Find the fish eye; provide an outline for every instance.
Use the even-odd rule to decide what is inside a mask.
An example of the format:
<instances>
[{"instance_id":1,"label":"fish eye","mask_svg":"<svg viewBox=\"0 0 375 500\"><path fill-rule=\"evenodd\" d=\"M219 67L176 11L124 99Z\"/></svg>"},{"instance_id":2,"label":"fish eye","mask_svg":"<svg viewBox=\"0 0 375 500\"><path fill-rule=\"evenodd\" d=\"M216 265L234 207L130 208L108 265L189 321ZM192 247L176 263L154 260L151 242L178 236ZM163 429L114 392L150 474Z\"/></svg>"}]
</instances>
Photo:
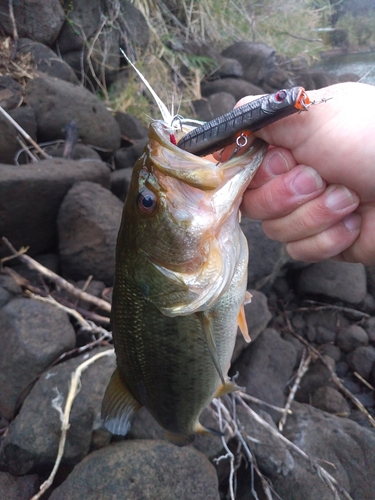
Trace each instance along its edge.
<instances>
[{"instance_id":1,"label":"fish eye","mask_svg":"<svg viewBox=\"0 0 375 500\"><path fill-rule=\"evenodd\" d=\"M280 91L276 93L275 97L276 101L281 102L287 97L287 94L285 90L280 90Z\"/></svg>"},{"instance_id":2,"label":"fish eye","mask_svg":"<svg viewBox=\"0 0 375 500\"><path fill-rule=\"evenodd\" d=\"M140 211L145 214L149 214L153 213L157 205L157 201L156 196L152 191L147 189L144 189L138 194L137 199L137 205Z\"/></svg>"}]
</instances>

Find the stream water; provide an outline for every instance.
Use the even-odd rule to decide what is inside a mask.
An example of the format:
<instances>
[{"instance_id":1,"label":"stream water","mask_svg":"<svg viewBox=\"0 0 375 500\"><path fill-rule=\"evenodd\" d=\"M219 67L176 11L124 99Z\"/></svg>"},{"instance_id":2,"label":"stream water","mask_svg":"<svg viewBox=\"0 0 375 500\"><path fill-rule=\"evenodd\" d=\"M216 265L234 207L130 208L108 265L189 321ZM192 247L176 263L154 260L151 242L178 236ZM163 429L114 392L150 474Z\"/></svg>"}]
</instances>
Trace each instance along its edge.
<instances>
[{"instance_id":1,"label":"stream water","mask_svg":"<svg viewBox=\"0 0 375 500\"><path fill-rule=\"evenodd\" d=\"M361 82L373 85L375 85L375 52L371 52L369 53L361 53L333 56L322 60L319 64L314 67L317 69L326 70L334 74L353 73L357 74Z\"/></svg>"}]
</instances>

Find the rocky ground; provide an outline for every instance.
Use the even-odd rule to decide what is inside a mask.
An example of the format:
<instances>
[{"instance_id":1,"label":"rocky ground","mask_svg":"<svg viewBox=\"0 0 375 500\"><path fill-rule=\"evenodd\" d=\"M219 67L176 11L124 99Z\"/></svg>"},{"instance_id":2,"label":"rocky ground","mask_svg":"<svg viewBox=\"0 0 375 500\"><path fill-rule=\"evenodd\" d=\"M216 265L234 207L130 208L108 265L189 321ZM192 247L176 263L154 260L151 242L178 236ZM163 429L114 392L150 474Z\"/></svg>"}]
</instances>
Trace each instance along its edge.
<instances>
[{"instance_id":1,"label":"rocky ground","mask_svg":"<svg viewBox=\"0 0 375 500\"><path fill-rule=\"evenodd\" d=\"M139 414L126 440L116 438L103 428L100 418L101 399L115 364L109 329L109 316L116 236L133 164L147 140L147 130L135 117L124 113L112 114L97 97L87 49L82 40L96 37L102 2L75 1L68 20L59 0L44 2L22 2L34 6L26 17L20 6L14 2L14 25L6 2L0 5L0 105L41 148L34 148L3 114L0 118L0 236L7 237L0 245L0 499L25 500L33 497L50 474L56 462L61 435L67 437L56 476L44 498L59 499L227 499L330 500L336 498L373 500L375 484L375 267L329 262L307 265L287 259L281 245L266 238L258 221L243 220L242 225L250 246L249 287L254 298L245 310L252 340L249 346L238 336L231 371L244 391L235 397L216 401L205 411L203 424L225 431L225 437L198 437L191 446L179 448L165 441L162 431L145 410ZM208 46L184 46L184 50L212 56L218 62L217 80L202 83L202 99L193 104L200 118L209 119L231 109L241 96L298 84L312 89L336 81L330 75L281 69L274 49L246 42L229 47L220 55ZM147 23L129 2L121 1L121 19L129 21L128 39L142 47L147 45ZM111 50L112 69L105 69L107 81L115 81L123 70L119 50ZM77 397L71 401L71 389L83 367ZM110 38L113 47L118 47L121 30L114 30ZM98 38L96 64L98 70L103 49ZM64 426L62 420L69 401L72 407ZM27 253L8 259L23 247L28 247ZM80 26L80 37L71 26Z\"/></svg>"}]
</instances>

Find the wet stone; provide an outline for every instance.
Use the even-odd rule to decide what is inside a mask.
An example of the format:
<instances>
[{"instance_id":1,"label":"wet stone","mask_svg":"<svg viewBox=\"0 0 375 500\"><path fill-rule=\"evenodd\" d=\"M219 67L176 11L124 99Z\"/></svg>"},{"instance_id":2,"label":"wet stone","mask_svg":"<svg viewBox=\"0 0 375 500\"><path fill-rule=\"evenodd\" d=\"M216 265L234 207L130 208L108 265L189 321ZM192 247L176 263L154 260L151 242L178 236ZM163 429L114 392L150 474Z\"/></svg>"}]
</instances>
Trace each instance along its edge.
<instances>
[{"instance_id":1,"label":"wet stone","mask_svg":"<svg viewBox=\"0 0 375 500\"><path fill-rule=\"evenodd\" d=\"M352 324L338 333L336 341L337 344L343 352L349 352L357 347L362 346L366 346L368 343L368 336L366 332L363 328L358 325Z\"/></svg>"},{"instance_id":2,"label":"wet stone","mask_svg":"<svg viewBox=\"0 0 375 500\"><path fill-rule=\"evenodd\" d=\"M373 366L375 362L375 348L371 346L359 346L351 352L348 356L348 362L351 369L361 375L364 379L368 380Z\"/></svg>"}]
</instances>

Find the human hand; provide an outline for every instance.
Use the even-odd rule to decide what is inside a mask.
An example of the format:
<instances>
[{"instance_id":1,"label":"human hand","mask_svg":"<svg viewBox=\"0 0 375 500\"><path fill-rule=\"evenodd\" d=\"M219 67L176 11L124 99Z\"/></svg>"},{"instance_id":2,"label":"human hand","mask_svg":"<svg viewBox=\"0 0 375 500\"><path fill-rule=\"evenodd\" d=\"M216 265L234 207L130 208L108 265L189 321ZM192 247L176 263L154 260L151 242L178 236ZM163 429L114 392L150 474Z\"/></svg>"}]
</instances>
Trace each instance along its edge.
<instances>
[{"instance_id":1,"label":"human hand","mask_svg":"<svg viewBox=\"0 0 375 500\"><path fill-rule=\"evenodd\" d=\"M313 262L330 258L350 262L375 263L375 87L357 83L343 83L308 93L310 99L316 101L331 97L330 101L309 107L309 111L293 115L266 127L255 133L274 147L268 151L258 171L244 195L241 211L249 218L262 220L265 234L270 238L285 242L288 253L293 259ZM237 105L244 104L253 99L249 97L241 100Z\"/></svg>"}]
</instances>

